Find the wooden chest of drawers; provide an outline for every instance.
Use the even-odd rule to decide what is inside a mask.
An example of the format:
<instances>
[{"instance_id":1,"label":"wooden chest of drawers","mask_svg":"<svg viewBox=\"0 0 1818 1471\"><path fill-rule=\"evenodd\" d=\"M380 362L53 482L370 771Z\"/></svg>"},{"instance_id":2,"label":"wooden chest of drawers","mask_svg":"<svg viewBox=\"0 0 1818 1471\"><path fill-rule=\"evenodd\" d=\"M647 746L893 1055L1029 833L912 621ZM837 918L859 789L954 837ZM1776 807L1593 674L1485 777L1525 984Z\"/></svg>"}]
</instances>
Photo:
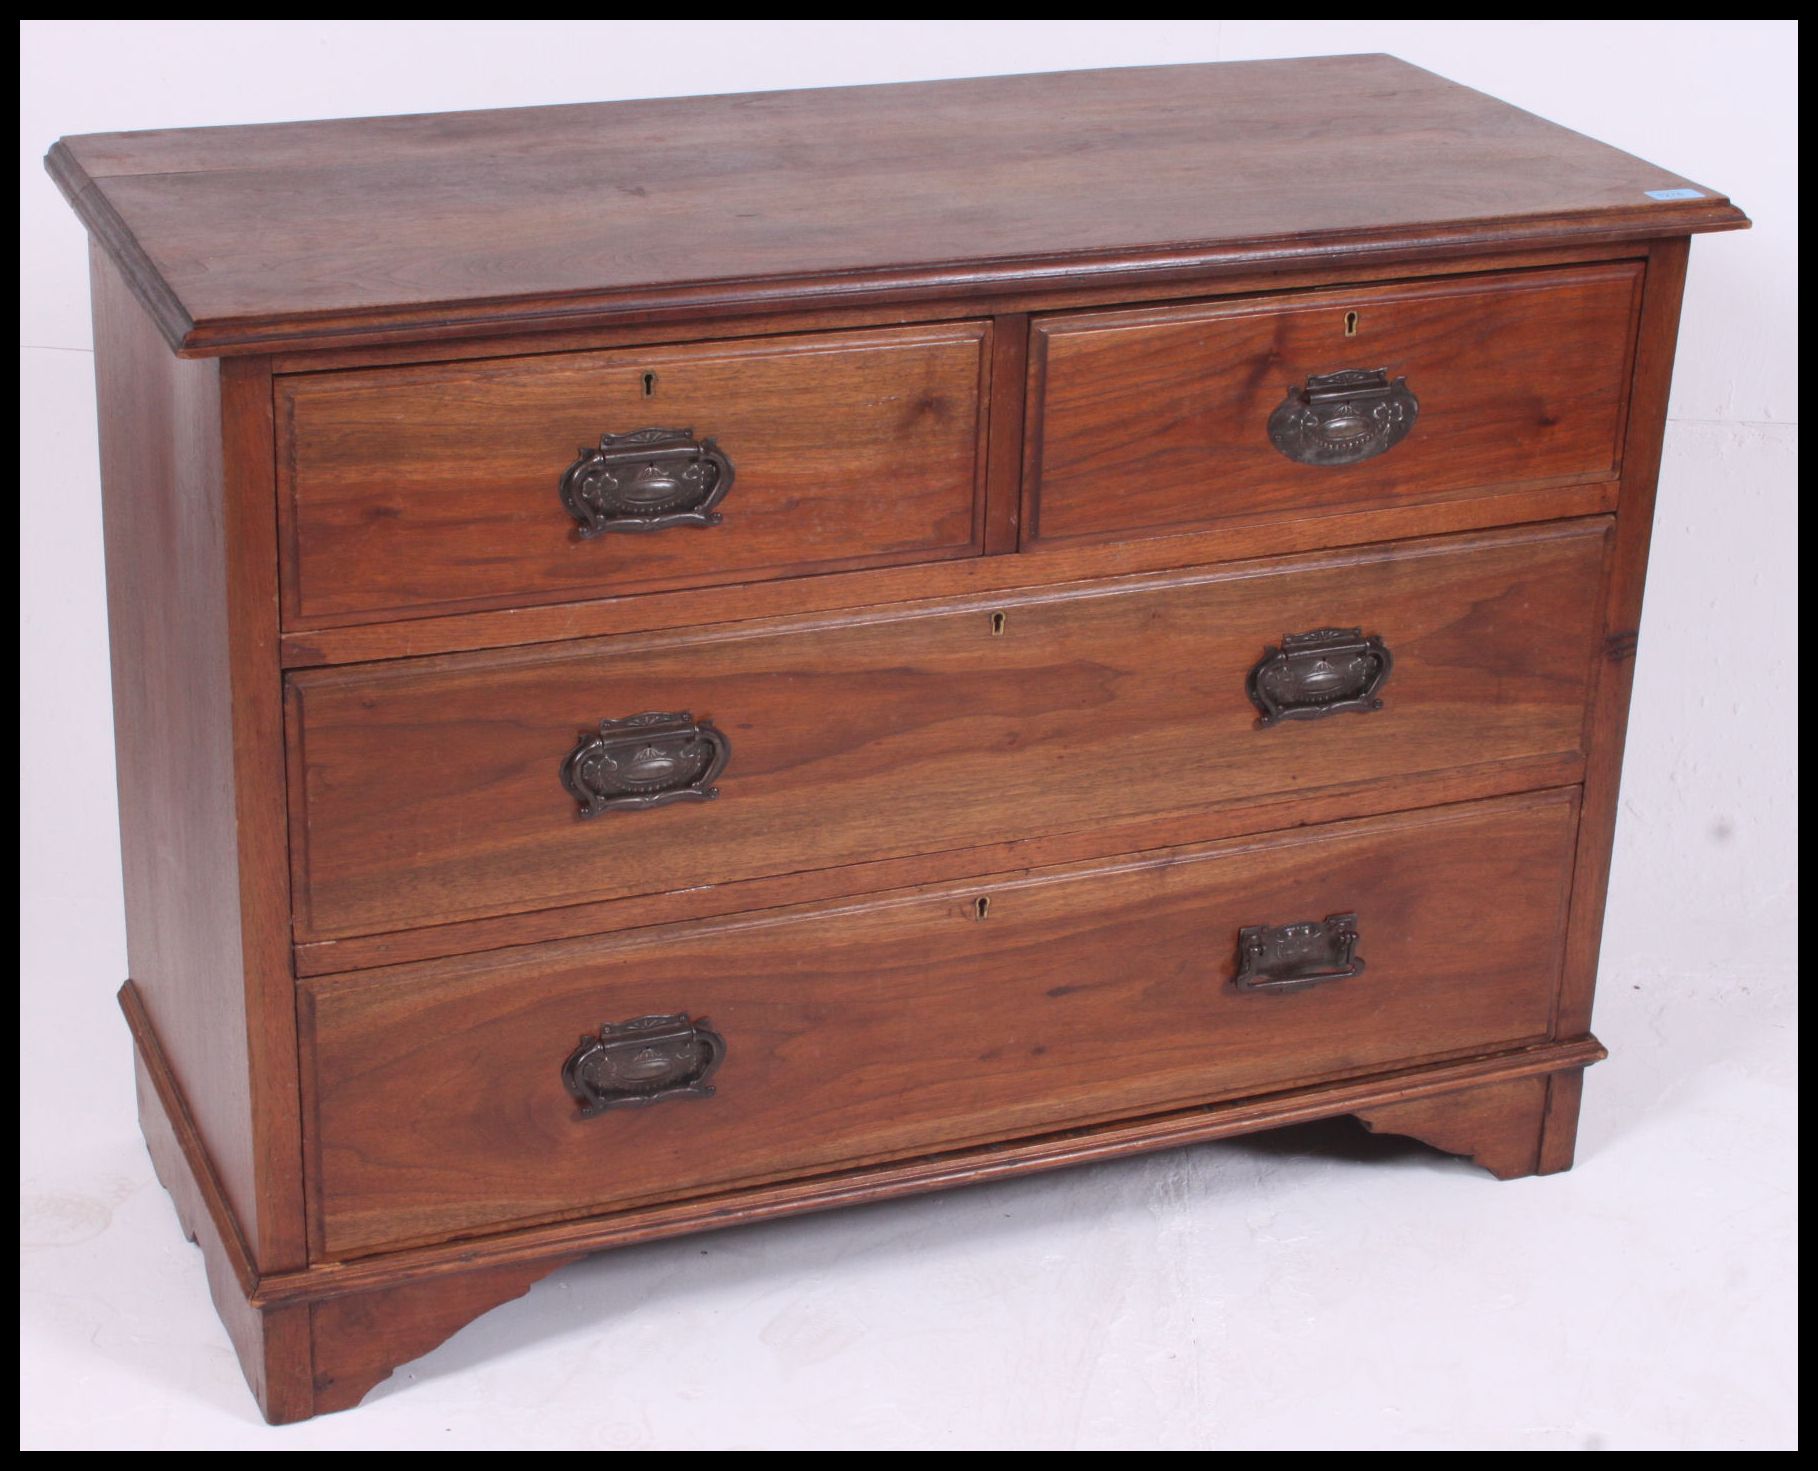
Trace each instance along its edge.
<instances>
[{"instance_id":1,"label":"wooden chest of drawers","mask_svg":"<svg viewBox=\"0 0 1818 1471\"><path fill-rule=\"evenodd\" d=\"M91 231L121 812L142 1124L253 1387L274 1422L349 1406L394 1368L568 1260L612 1245L1350 1113L1517 1177L1571 1164L1590 1017L1633 657L1688 236L1748 223L1723 196L1386 57L1359 56L64 140L47 163Z\"/></svg>"}]
</instances>

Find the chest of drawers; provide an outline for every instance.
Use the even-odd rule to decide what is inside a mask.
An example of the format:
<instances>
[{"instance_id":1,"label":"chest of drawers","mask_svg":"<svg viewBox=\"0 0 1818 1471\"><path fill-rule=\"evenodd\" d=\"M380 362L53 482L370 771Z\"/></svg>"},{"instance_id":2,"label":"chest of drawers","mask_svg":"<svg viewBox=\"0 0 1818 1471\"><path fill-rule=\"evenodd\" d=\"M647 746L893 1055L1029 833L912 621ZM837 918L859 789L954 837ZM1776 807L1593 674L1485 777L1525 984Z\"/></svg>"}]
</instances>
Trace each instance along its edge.
<instances>
[{"instance_id":1,"label":"chest of drawers","mask_svg":"<svg viewBox=\"0 0 1818 1471\"><path fill-rule=\"evenodd\" d=\"M1591 1009L1633 657L1688 236L1748 223L1722 195L1389 58L1351 57L64 139L47 163L91 232L119 782L141 1122L254 1390L273 1422L350 1406L393 1369L569 1260L614 1245L1347 1114L1519 1177L1571 1164Z\"/></svg>"}]
</instances>

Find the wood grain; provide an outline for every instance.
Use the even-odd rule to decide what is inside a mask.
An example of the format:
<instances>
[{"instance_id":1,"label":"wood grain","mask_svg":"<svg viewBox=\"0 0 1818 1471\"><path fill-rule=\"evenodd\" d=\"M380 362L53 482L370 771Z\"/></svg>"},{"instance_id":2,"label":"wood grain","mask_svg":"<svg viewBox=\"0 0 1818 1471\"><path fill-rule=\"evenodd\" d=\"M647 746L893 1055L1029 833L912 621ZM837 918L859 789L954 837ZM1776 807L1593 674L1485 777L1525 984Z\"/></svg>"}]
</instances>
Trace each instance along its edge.
<instances>
[{"instance_id":1,"label":"wood grain","mask_svg":"<svg viewBox=\"0 0 1818 1471\"><path fill-rule=\"evenodd\" d=\"M1476 807L1446 809L835 908L712 923L324 981L305 986L317 1256L334 1258L568 1213L588 1213L725 1186L1247 1093L1459 1052L1501 1050L1545 1037L1562 943L1577 799L1559 792ZM714 1095L581 1119L556 1074L578 1037L607 1022L673 1011L709 1019L728 1047ZM1363 975L1286 995L1231 990L1241 926L1314 920L1347 910L1358 914Z\"/></svg>"},{"instance_id":2,"label":"wood grain","mask_svg":"<svg viewBox=\"0 0 1818 1471\"><path fill-rule=\"evenodd\" d=\"M468 1273L455 1284L405 1282L362 1294L345 1294L318 1301L261 1302L259 1275L178 1090L142 1002L129 981L119 995L134 1041L134 1064L141 1126L157 1179L170 1194L184 1235L202 1250L210 1293L249 1385L268 1423L287 1424L354 1405L399 1363L425 1353L484 1311L522 1294L534 1281L576 1258L550 1257Z\"/></svg>"},{"instance_id":3,"label":"wood grain","mask_svg":"<svg viewBox=\"0 0 1818 1471\"><path fill-rule=\"evenodd\" d=\"M1373 510L1340 509L1290 520L1228 521L1215 531L1159 534L1143 540L1041 544L1038 554L971 557L898 568L606 598L583 602L361 624L286 633L281 642L286 667L300 669L537 644L796 614L868 609L881 604L912 604L932 598L1010 592L1204 564L1610 513L1617 506L1617 482L1602 479L1580 484L1504 488Z\"/></svg>"},{"instance_id":4,"label":"wood grain","mask_svg":"<svg viewBox=\"0 0 1818 1471\"><path fill-rule=\"evenodd\" d=\"M1648 556L1689 243L1681 239L1660 242L1650 254L1641 323L1633 407L1630 416L1619 517L1602 616L1605 633L1596 672L1595 692L1587 708L1586 816L1577 858L1572 930L1558 1013L1559 1035L1589 1034L1600 953Z\"/></svg>"},{"instance_id":5,"label":"wood grain","mask_svg":"<svg viewBox=\"0 0 1818 1471\"><path fill-rule=\"evenodd\" d=\"M311 1267L260 1279L260 1302L274 1306L406 1283L442 1279L487 1266L598 1250L827 1209L875 1202L1241 1135L1279 1126L1353 1113L1386 1103L1452 1092L1490 1082L1584 1068L1609 1054L1593 1037L1379 1072L1363 1077L999 1142L595 1216Z\"/></svg>"},{"instance_id":6,"label":"wood grain","mask_svg":"<svg viewBox=\"0 0 1818 1471\"><path fill-rule=\"evenodd\" d=\"M1590 1013L1688 233L1748 224L1724 196L1387 57L1342 57L65 139L45 161L91 232L133 1037L144 1134L256 1396L276 1423L344 1407L475 1316L584 1252L1351 1113L1517 1176L1572 1164ZM644 426L715 436L739 467L723 528L577 543L555 487L582 443ZM732 736L718 800L582 821L556 772L583 729L644 710L690 710ZM579 1119L558 1071L576 1040L608 1022L673 1010L708 1019L729 1044L714 1096ZM1383 457L1342 470L1306 471L1275 453L1262 426L1291 383L1343 367L1386 368L1421 396L1417 430ZM1257 730L1245 676L1283 634L1357 624L1397 658L1381 710ZM1235 989L1238 928L1357 913L1363 973L1283 995Z\"/></svg>"},{"instance_id":7,"label":"wood grain","mask_svg":"<svg viewBox=\"0 0 1818 1471\"><path fill-rule=\"evenodd\" d=\"M292 675L293 856L299 939L309 940L647 893L1102 826L1106 822L1580 749L1608 523L1593 522L1097 586L909 616L883 610L830 622L748 626L519 653ZM717 800L582 820L556 777L580 730L642 711L689 711L724 730L734 748ZM1386 637L1398 658L1386 710L1260 731L1244 687L1252 667L1284 633L1354 624Z\"/></svg>"},{"instance_id":8,"label":"wood grain","mask_svg":"<svg viewBox=\"0 0 1818 1471\"><path fill-rule=\"evenodd\" d=\"M202 1249L212 1295L250 1386L268 1422L282 1425L351 1406L400 1364L427 1351L468 1322L589 1251L649 1238L1010 1177L1063 1164L1114 1157L1401 1101L1429 1098L1488 1080L1528 1077L1550 1067L1575 1064L1551 1075L1553 1085L1582 1077L1582 1066L1605 1055L1597 1043L1552 1044L1213 1105L725 1193L460 1243L257 1275L141 1007L129 984L120 997L134 1037L141 1124L159 1181L171 1194L184 1233Z\"/></svg>"},{"instance_id":9,"label":"wood grain","mask_svg":"<svg viewBox=\"0 0 1818 1471\"><path fill-rule=\"evenodd\" d=\"M1536 1173L1544 1175L1563 1172L1572 1168L1575 1161L1577 1134L1582 1101L1584 1068L1577 1067L1560 1070L1547 1076L1548 1089Z\"/></svg>"},{"instance_id":10,"label":"wood grain","mask_svg":"<svg viewBox=\"0 0 1818 1471\"><path fill-rule=\"evenodd\" d=\"M1019 544L1024 430L1024 394L1031 326L1027 314L1013 313L994 317L992 331L993 359L990 380L988 471L984 549L988 555L1014 552Z\"/></svg>"},{"instance_id":11,"label":"wood grain","mask_svg":"<svg viewBox=\"0 0 1818 1471\"><path fill-rule=\"evenodd\" d=\"M475 1318L528 1292L539 1279L579 1258L546 1257L532 1261L467 1272L452 1280L405 1283L361 1294L349 1294L314 1303L309 1308L312 1349L313 1401L307 1414L288 1417L296 1420L352 1408L400 1365L431 1351Z\"/></svg>"},{"instance_id":12,"label":"wood grain","mask_svg":"<svg viewBox=\"0 0 1818 1471\"><path fill-rule=\"evenodd\" d=\"M1025 539L1035 544L1216 528L1232 520L1297 520L1309 514L1444 499L1470 487L1617 475L1641 270L1624 264L1044 318L1036 324L1029 388ZM1420 413L1412 434L1385 453L1350 466L1309 466L1287 458L1269 441L1269 418L1290 391L1315 376L1349 368L1384 369L1418 396Z\"/></svg>"},{"instance_id":13,"label":"wood grain","mask_svg":"<svg viewBox=\"0 0 1818 1471\"><path fill-rule=\"evenodd\" d=\"M295 1040L288 940L288 874L269 445L269 374L262 361L187 364L172 357L105 254L92 253L111 660L129 968L145 1010L158 1028L173 1075L256 1260L268 1267L294 1265L302 1252Z\"/></svg>"},{"instance_id":14,"label":"wood grain","mask_svg":"<svg viewBox=\"0 0 1818 1471\"><path fill-rule=\"evenodd\" d=\"M254 1303L259 1284L258 1267L184 1100L139 993L129 980L118 995L133 1041L136 1093L141 1130L159 1183L170 1194L183 1235L201 1250L210 1294L253 1395L272 1424L306 1418L312 1413L310 1307L293 1301L266 1309Z\"/></svg>"},{"instance_id":15,"label":"wood grain","mask_svg":"<svg viewBox=\"0 0 1818 1471\"><path fill-rule=\"evenodd\" d=\"M953 300L918 294L884 303L787 305L779 304L707 318L638 320L645 314L629 314L597 326L550 326L539 329L475 328L466 333L273 354L275 375L494 357L682 344L742 336L781 335L860 328L870 329L951 320L957 313ZM1616 241L1545 247L1489 247L1467 255L1445 250L1402 265L1373 254L1348 263L1342 254L1313 263L1214 274L1186 269L1149 271L1138 281L1109 284L1089 277L1073 283L1061 276L1029 289L967 294L963 316L983 318L1338 285L1360 285L1621 259L1646 260L1647 241Z\"/></svg>"},{"instance_id":16,"label":"wood grain","mask_svg":"<svg viewBox=\"0 0 1818 1471\"><path fill-rule=\"evenodd\" d=\"M298 976L318 976L563 938L573 938L860 895L1127 853L1271 832L1294 827L1578 784L1585 764L1578 753L1566 752L1533 758L1467 765L1382 782L1365 779L1308 793L1284 792L1263 800L1107 823L1040 838L1014 838L974 847L602 901L300 944L293 951Z\"/></svg>"},{"instance_id":17,"label":"wood grain","mask_svg":"<svg viewBox=\"0 0 1818 1471\"><path fill-rule=\"evenodd\" d=\"M1570 1167L1571 1159L1570 1133L1576 1128L1576 1098L1571 1099L1569 1125L1562 1112L1556 1116L1550 1109L1554 1074L1501 1081L1467 1090L1360 1110L1358 1115L1371 1131L1412 1136L1446 1153L1467 1156L1503 1181ZM1566 1132L1562 1165L1558 1145L1549 1151L1545 1143L1550 1130Z\"/></svg>"},{"instance_id":18,"label":"wood grain","mask_svg":"<svg viewBox=\"0 0 1818 1471\"><path fill-rule=\"evenodd\" d=\"M84 220L130 273L174 346L189 352L333 343L336 337L543 325L656 309L718 315L765 301L789 304L933 292L954 296L1050 280L1278 265L1355 254L1608 239L1736 227L1747 222L1719 193L1701 187L1693 200L1653 201L1645 191L1687 187L1680 177L1388 57L1368 56L1048 74L873 87L74 138L56 144L46 164Z\"/></svg>"},{"instance_id":19,"label":"wood grain","mask_svg":"<svg viewBox=\"0 0 1818 1471\"><path fill-rule=\"evenodd\" d=\"M159 1180L171 1194L183 1230L202 1250L212 1294L249 1384L268 1422L281 1425L350 1406L386 1374L579 1254L664 1236L1008 1178L1063 1165L1107 1159L1474 1088L1484 1083L1549 1074L1554 1088L1606 1054L1593 1039L1538 1046L1052 1133L720 1193L460 1242L258 1275L242 1243L143 1011L129 984L120 995L134 1038L141 1124Z\"/></svg>"},{"instance_id":20,"label":"wood grain","mask_svg":"<svg viewBox=\"0 0 1818 1471\"><path fill-rule=\"evenodd\" d=\"M446 366L285 376L276 384L287 625L306 626L466 608L509 607L972 555L982 550L989 324L963 324L626 351L482 360ZM582 539L556 488L579 450L602 436L656 427L684 428L715 439L735 466L720 525Z\"/></svg>"}]
</instances>

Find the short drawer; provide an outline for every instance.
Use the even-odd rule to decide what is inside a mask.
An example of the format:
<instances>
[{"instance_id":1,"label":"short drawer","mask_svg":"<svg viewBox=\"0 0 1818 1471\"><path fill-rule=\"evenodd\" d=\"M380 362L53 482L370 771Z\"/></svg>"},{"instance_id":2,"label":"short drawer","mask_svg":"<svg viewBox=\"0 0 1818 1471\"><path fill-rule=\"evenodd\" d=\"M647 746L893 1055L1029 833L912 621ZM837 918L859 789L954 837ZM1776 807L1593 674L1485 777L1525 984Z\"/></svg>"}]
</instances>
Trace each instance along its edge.
<instances>
[{"instance_id":1,"label":"short drawer","mask_svg":"<svg viewBox=\"0 0 1818 1471\"><path fill-rule=\"evenodd\" d=\"M1541 528L1090 584L997 600L882 608L833 620L772 622L295 674L290 683L294 890L300 940L365 934L1071 832L1096 832L1120 821L1379 784L1383 808L1399 805L1397 779L1423 773L1491 770L1529 758L1579 758L1599 617L1608 522L1598 519Z\"/></svg>"},{"instance_id":2,"label":"short drawer","mask_svg":"<svg viewBox=\"0 0 1818 1471\"><path fill-rule=\"evenodd\" d=\"M1299 545L1318 546L1343 533L1317 518L1452 499L1478 491L1613 478L1619 471L1642 267L1618 264L1049 317L1032 329L1024 544L1151 537L1309 518Z\"/></svg>"},{"instance_id":3,"label":"short drawer","mask_svg":"<svg viewBox=\"0 0 1818 1471\"><path fill-rule=\"evenodd\" d=\"M276 391L284 607L288 627L318 626L396 616L539 603L966 556L980 550L988 325L967 323L871 332L852 332L280 377Z\"/></svg>"},{"instance_id":4,"label":"short drawer","mask_svg":"<svg viewBox=\"0 0 1818 1471\"><path fill-rule=\"evenodd\" d=\"M904 894L313 981L305 987L306 1119L317 1255L330 1258L1242 1095L1408 1062L1519 1045L1545 1037L1558 976L1576 815L1574 795L1558 791Z\"/></svg>"}]
</instances>

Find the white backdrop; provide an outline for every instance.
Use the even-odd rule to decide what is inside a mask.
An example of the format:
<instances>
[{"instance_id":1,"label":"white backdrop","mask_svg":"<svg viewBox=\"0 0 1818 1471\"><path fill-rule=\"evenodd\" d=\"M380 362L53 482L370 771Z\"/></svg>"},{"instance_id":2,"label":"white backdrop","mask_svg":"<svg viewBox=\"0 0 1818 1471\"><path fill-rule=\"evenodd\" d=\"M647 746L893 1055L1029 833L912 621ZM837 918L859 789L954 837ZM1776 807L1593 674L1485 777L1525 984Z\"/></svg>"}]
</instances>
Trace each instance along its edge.
<instances>
[{"instance_id":1,"label":"white backdrop","mask_svg":"<svg viewBox=\"0 0 1818 1471\"><path fill-rule=\"evenodd\" d=\"M1792 22L1279 22L24 22L21 59L21 1191L25 1442L28 1446L1179 1447L1245 1446L1782 1447L1794 1444L1796 861L1797 28ZM1668 436L1596 1025L1616 1057L1590 1074L1577 1172L1495 1188L1463 1164L1333 1127L597 1258L483 1320L348 1415L277 1433L262 1429L134 1132L127 1041L111 997L124 969L84 237L39 163L59 134L1349 51L1390 51L1729 192L1757 228L1694 243Z\"/></svg>"}]
</instances>

